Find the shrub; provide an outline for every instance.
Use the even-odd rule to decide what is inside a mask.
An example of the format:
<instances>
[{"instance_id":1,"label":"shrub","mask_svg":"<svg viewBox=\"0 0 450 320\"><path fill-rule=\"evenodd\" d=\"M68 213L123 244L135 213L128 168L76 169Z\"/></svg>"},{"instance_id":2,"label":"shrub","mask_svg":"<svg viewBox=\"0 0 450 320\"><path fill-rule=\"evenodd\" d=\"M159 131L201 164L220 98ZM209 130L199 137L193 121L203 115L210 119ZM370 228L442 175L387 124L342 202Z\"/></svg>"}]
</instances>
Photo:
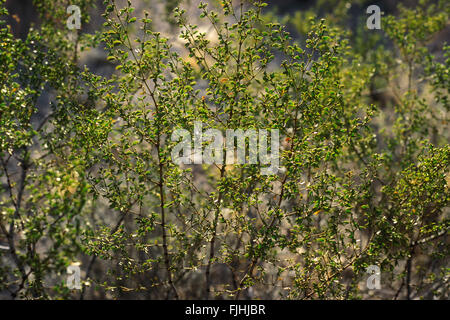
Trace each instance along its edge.
<instances>
[{"instance_id":1,"label":"shrub","mask_svg":"<svg viewBox=\"0 0 450 320\"><path fill-rule=\"evenodd\" d=\"M38 30L32 30L24 41L14 39L8 28L2 27L0 59L1 96L0 154L3 166L0 226L10 251L1 251L1 288L15 297L38 298L79 297L64 284L64 268L77 259L82 259L85 273L82 295L90 287L117 297L176 298L221 298L356 299L367 296L366 269L370 264L380 266L384 298L447 297L447 247L450 148L448 142L448 46L443 46L444 58L434 57L427 48L427 41L448 23L448 5L421 5L413 9L401 8L399 15L383 19L385 39L376 41L380 46L364 56L357 44L362 41L338 25L329 25L325 19L310 19L305 43L297 43L281 24L263 19L264 2L233 4L228 0L221 1L221 8L200 3L200 16L210 27L209 35L199 30L180 7L173 11L185 49L176 49L173 41L155 30L149 13L137 14L129 2L123 9L113 1L105 1L104 28L92 35L64 29L65 7L48 6L49 0L34 1L43 16L53 13ZM196 120L215 130L278 129L281 135L280 170L274 175L261 175L261 164L217 165L177 165L170 154L177 142L169 138L177 128L193 132ZM101 76L79 65L81 51L103 45L116 71L112 76ZM45 92L52 108L43 119L36 116L39 99ZM391 100L374 101L373 90L391 89ZM83 8L88 8L89 1L76 1ZM100 259L102 270L93 272ZM45 285L56 277L57 284Z\"/></svg>"}]
</instances>

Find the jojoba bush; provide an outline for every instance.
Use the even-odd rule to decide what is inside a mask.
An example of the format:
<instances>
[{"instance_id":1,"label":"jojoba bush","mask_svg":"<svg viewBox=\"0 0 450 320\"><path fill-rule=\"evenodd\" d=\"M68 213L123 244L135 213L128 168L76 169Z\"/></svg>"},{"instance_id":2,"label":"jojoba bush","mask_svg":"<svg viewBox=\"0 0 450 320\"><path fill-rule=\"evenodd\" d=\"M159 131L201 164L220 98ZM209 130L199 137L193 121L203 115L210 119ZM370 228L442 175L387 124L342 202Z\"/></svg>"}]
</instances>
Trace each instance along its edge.
<instances>
[{"instance_id":1,"label":"jojoba bush","mask_svg":"<svg viewBox=\"0 0 450 320\"><path fill-rule=\"evenodd\" d=\"M65 27L67 5L79 5L83 24L89 22L90 1L57 2L38 0L33 1L43 20L39 28L31 30L25 40L14 39L9 26L2 23L0 30L0 154L2 169L0 176L0 239L7 249L0 250L0 290L6 297L34 299L75 298L219 299L358 299L365 298L448 299L448 241L450 188L449 103L449 46L440 42L438 54L431 52L428 44L448 25L449 3L420 1L414 9L400 6L398 15L383 17L382 30L367 30L363 20L356 33L336 21L313 17L300 27L307 37L301 41L291 35L283 25L267 17L267 4L258 0L199 3L197 24L181 2L169 20L178 26L179 38L158 32L153 14L135 9L130 2L105 0L104 26L92 35ZM173 133L180 128L194 133L196 122L201 122L204 130L280 130L279 169L272 175L261 174L262 164L176 164L172 151L178 142ZM99 49L107 52L106 62L115 68L111 75L101 75L83 65L80 58L86 51ZM81 265L82 290L69 290L65 269L76 261ZM381 268L381 290L368 290L366 268L372 265ZM365 36L376 46L369 48L363 44Z\"/></svg>"}]
</instances>

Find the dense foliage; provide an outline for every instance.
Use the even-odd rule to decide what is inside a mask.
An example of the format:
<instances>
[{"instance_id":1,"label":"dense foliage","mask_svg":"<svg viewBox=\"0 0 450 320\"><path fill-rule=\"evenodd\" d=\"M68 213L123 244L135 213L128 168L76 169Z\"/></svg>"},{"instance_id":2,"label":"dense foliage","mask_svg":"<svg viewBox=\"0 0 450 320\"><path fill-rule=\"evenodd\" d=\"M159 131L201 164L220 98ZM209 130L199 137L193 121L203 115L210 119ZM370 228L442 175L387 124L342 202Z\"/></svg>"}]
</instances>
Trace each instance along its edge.
<instances>
[{"instance_id":1,"label":"dense foliage","mask_svg":"<svg viewBox=\"0 0 450 320\"><path fill-rule=\"evenodd\" d=\"M432 3L423 1L414 8L399 7L397 16L384 15L381 30L367 30L364 6L357 30L347 28L344 2L336 1L336 10L323 20L311 13L308 20L302 12L286 18L290 34L261 0L238 2L227 0L198 5L201 28L192 22L180 2L169 18L180 38L159 33L153 22L157 17L134 9L129 1L122 6L112 0L105 2L104 27L92 34L66 28L67 6L72 3L81 7L83 25L89 22L90 0L62 1L34 0L42 22L23 39L15 39L6 23L0 25L0 240L10 249L0 251L0 290L11 297L32 299L96 297L172 299L191 298L357 299L372 296L380 298L448 298L448 241L450 189L449 100L449 46L439 41L437 51L431 52L430 43L448 24L449 2ZM280 169L276 175L262 175L260 164L220 165L178 165L171 160L171 151L177 142L170 139L175 129L183 128L193 133L195 121L201 121L205 129L278 129L281 137ZM104 47L108 63L115 68L112 75L99 75L79 62L84 52ZM75 262L81 262L83 290L70 290L66 283L66 267ZM382 291L369 291L366 286L368 265L380 266Z\"/></svg>"}]
</instances>

